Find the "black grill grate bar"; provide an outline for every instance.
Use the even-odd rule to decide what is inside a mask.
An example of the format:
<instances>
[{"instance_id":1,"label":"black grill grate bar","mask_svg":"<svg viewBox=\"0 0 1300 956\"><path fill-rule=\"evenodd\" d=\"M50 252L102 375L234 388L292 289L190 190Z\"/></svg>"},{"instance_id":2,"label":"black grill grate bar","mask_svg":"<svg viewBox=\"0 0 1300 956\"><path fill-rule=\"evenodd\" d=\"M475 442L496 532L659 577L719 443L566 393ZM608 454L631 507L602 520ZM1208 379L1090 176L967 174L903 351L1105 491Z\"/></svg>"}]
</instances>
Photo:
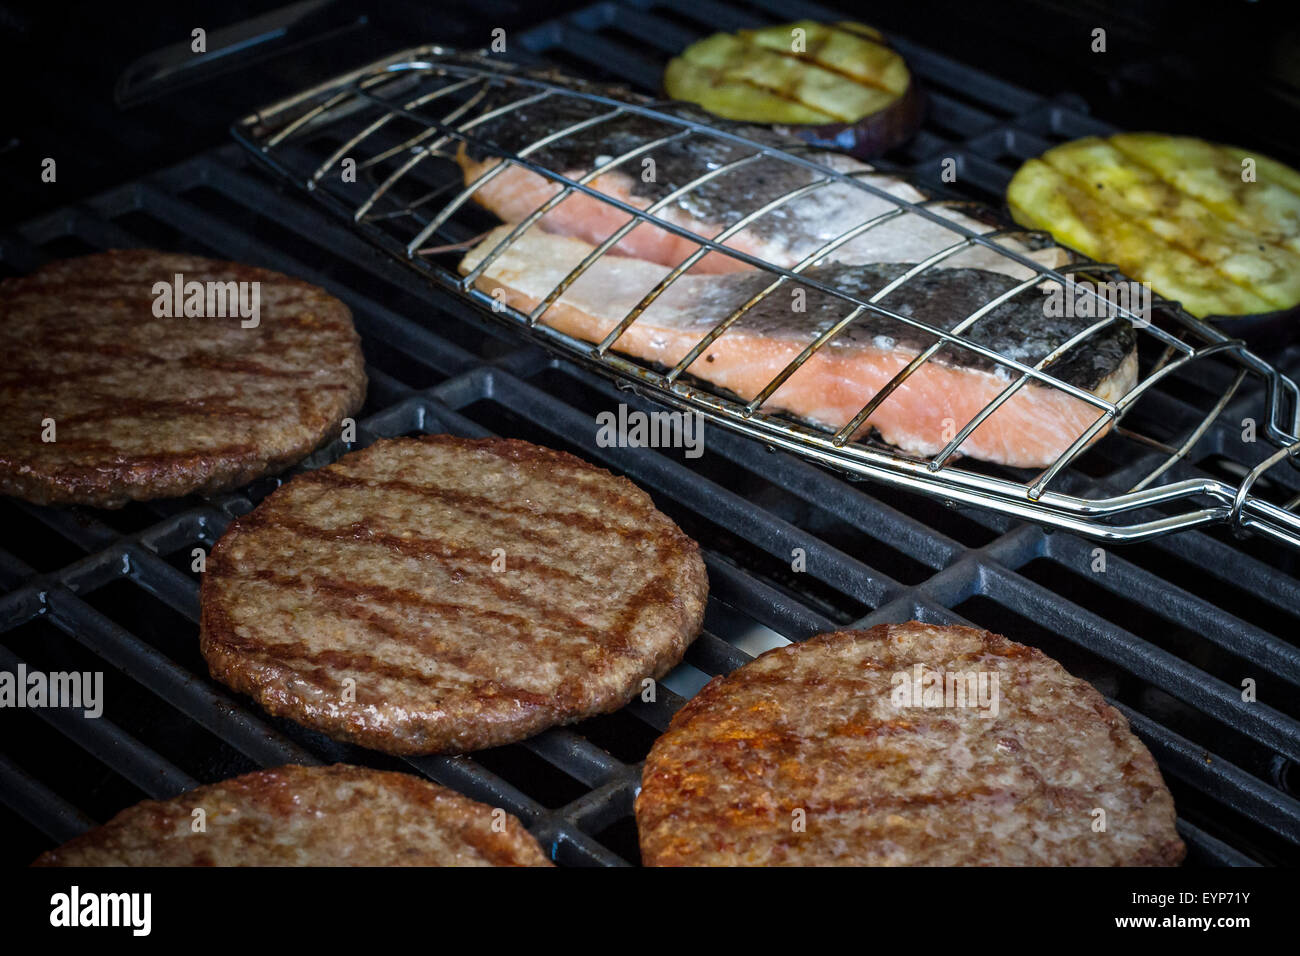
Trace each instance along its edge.
<instances>
[{"instance_id":1,"label":"black grill grate bar","mask_svg":"<svg viewBox=\"0 0 1300 956\"><path fill-rule=\"evenodd\" d=\"M267 765L290 763L314 764L321 762L315 756L274 731L231 698L217 694L195 680L192 674L66 590L54 589L46 594L49 620L71 637L213 733L253 759Z\"/></svg>"},{"instance_id":2,"label":"black grill grate bar","mask_svg":"<svg viewBox=\"0 0 1300 956\"><path fill-rule=\"evenodd\" d=\"M854 628L863 629L882 624L900 622L914 619L931 623L968 623L950 610L950 606L958 604L973 593L982 573L984 566L972 557L965 557L934 576L944 575L948 595L958 599L947 600L922 586L908 587L890 602L872 611L853 623Z\"/></svg>"},{"instance_id":3,"label":"black grill grate bar","mask_svg":"<svg viewBox=\"0 0 1300 956\"><path fill-rule=\"evenodd\" d=\"M214 504L196 508L191 507L165 516L133 538L154 553L165 554L196 541L214 540L214 526L224 527L230 514ZM239 495L238 507L244 508L249 506L247 499ZM227 501L227 507L234 502Z\"/></svg>"},{"instance_id":4,"label":"black grill grate bar","mask_svg":"<svg viewBox=\"0 0 1300 956\"><path fill-rule=\"evenodd\" d=\"M80 811L0 752L0 800L16 813L31 823L52 840L62 844L95 825L95 821Z\"/></svg>"},{"instance_id":5,"label":"black grill grate bar","mask_svg":"<svg viewBox=\"0 0 1300 956\"><path fill-rule=\"evenodd\" d=\"M1194 860L1198 860L1212 866L1225 867L1257 867L1262 865L1245 854L1207 833L1184 819L1180 818L1176 821L1176 827L1181 836L1191 849L1190 855Z\"/></svg>"},{"instance_id":6,"label":"black grill grate bar","mask_svg":"<svg viewBox=\"0 0 1300 956\"><path fill-rule=\"evenodd\" d=\"M429 778L491 805L504 808L530 826L549 812L542 805L519 789L485 768L469 756L420 756L404 758L407 763Z\"/></svg>"},{"instance_id":7,"label":"black grill grate bar","mask_svg":"<svg viewBox=\"0 0 1300 956\"><path fill-rule=\"evenodd\" d=\"M151 204L172 202L171 194L203 183L230 197L238 193L238 205L272 211L276 224L286 226L331 256L344 256L375 276L462 319L472 316L469 310L400 267L371 253L368 246L334 226L324 229L324 219L292 197L281 194L243 172L244 160L233 148L205 157L153 180L149 191L126 186L92 207L92 214L49 219L42 243L70 233L82 239L98 235L100 245L111 241L104 230L96 230L94 214L112 217L147 206L145 212L158 218ZM951 565L964 555L974 555L974 565L982 576L987 566L1016 578L1011 569L1043 546L1044 537L1035 529L1004 534L985 548L972 551L817 469L792 462L784 454L767 455L759 445L739 439L726 440L710 432L709 453L727 449L727 456L797 496L801 467L821 481L826 495L808 495L855 515L854 525L890 544L934 567ZM455 758L450 770L443 766L444 782L493 803L492 792L511 793L531 803L531 813L522 813L538 834L551 836L559 857L577 862L616 862L599 843L581 832L582 824L595 831L628 812L632 790L619 789L625 773L630 786L638 771L609 757L612 774L599 797L593 792L557 810L546 810L469 758ZM466 434L487 432L485 428L451 408L463 409L481 397L501 401L496 386L513 378L524 383L543 367L557 368L574 377L589 375L562 363L538 358L537 350L521 348L493 362L513 375L462 374L464 366L450 365L453 380L366 420L375 430L363 427L366 436L445 428ZM731 563L729 557L705 550L715 606L730 606L788 636L802 637L835 627L833 623L798 599L785 594ZM1249 819L1259 819L1269 808L1239 797L1239 788L1254 788L1262 801L1281 794L1247 773L1213 757L1213 776L1197 785L1216 800ZM906 604L907 617L952 621L956 615L930 598L949 598L959 592L935 593L922 587L887 592L895 598L872 615L872 619L900 619ZM556 740L538 738L532 750L579 781L593 773L590 754L574 752L567 737L583 738L571 731L558 731ZM1158 543L1172 554L1185 555L1179 544L1189 540L1222 559L1206 568L1215 571L1246 559L1244 554L1197 533ZM397 313L390 313L383 328L358 315L363 334L392 334L398 342L409 343L424 330ZM690 659L709 668L748 656L734 648L729 656L722 639L709 632ZM1222 862L1241 862L1239 852L1222 853L1223 842L1187 823L1182 830L1202 856ZM682 700L661 687L659 701L653 706L634 701L627 710L658 728ZM247 231L233 226L220 244L233 257L247 259L250 246ZM131 547L114 550L115 557L135 557L128 566L141 574L137 584L146 585L154 568ZM32 614L40 611L40 587L14 596L11 608ZM184 532L178 523L165 536L167 551L186 543L185 534L193 532L195 516L190 514ZM423 352L441 362L438 352L448 345L435 336L410 350ZM15 266L24 254L35 264L45 256L25 242L6 262ZM980 525L1000 531L1012 526L1007 521L969 512L968 517ZM1262 583L1285 595L1292 582L1275 572ZM380 370L385 393L403 392L401 381ZM307 273L288 255L277 252L284 272ZM1276 824L1285 826L1294 815L1294 808L1275 806ZM657 467L657 453L648 453L644 461L630 455L637 467ZM1224 767L1241 776L1240 787L1223 783ZM1077 642L1087 647L1091 627L1081 627ZM217 533L225 524L217 514L207 530ZM985 594L983 578L974 578L977 593ZM531 407L514 409L531 422ZM342 449L332 449L319 460L331 460ZM94 583L90 565L80 580ZM114 574L126 573L107 562L96 573L111 567ZM1003 604L1008 601L1004 592L990 595ZM685 476L669 473L669 480L688 480ZM1177 761L1171 757L1167 768L1172 774ZM469 356L469 367L482 360ZM589 415L572 418L590 423ZM0 236L0 245L8 252L5 238ZM1062 602L1064 614L1074 606ZM177 226L188 233L193 225ZM358 298L343 291L345 300ZM61 573L47 579L53 581L65 576ZM618 395L610 386L604 394ZM1171 735L1157 724L1154 730ZM1135 637L1135 648L1145 646Z\"/></svg>"},{"instance_id":8,"label":"black grill grate bar","mask_svg":"<svg viewBox=\"0 0 1300 956\"><path fill-rule=\"evenodd\" d=\"M1154 574L1125 560L1122 553L1108 555L1105 572L1094 575L1095 583L1122 598L1140 603L1167 619L1194 631L1207 641L1295 684L1300 684L1300 651L1294 645L1240 619L1208 601L1179 589L1170 589L1169 584ZM1095 545L1076 538L1054 536L1046 538L1045 554L1069 568L1088 568Z\"/></svg>"},{"instance_id":9,"label":"black grill grate bar","mask_svg":"<svg viewBox=\"0 0 1300 956\"><path fill-rule=\"evenodd\" d=\"M941 568L957 558L963 551L963 547L947 536L891 507L871 498L857 488L819 468L781 451L767 451L760 445L719 429L711 431L710 449L752 472L762 475L783 490L826 511L875 539L935 569Z\"/></svg>"},{"instance_id":10,"label":"black grill grate bar","mask_svg":"<svg viewBox=\"0 0 1300 956\"><path fill-rule=\"evenodd\" d=\"M661 685L656 690L656 701L652 703L644 702L640 696L634 697L626 706L627 712L638 718L661 734L668 728L671 718L686 702L686 698L678 695L665 686Z\"/></svg>"},{"instance_id":11,"label":"black grill grate bar","mask_svg":"<svg viewBox=\"0 0 1300 956\"><path fill-rule=\"evenodd\" d=\"M653 45L666 55L674 55L696 39L698 34L663 19L645 14L632 7L614 3L602 3L574 13L568 19L576 28L579 36L596 31L607 26L617 26L624 33L644 43ZM551 47L563 42L565 35L562 29L555 33Z\"/></svg>"},{"instance_id":12,"label":"black grill grate bar","mask_svg":"<svg viewBox=\"0 0 1300 956\"><path fill-rule=\"evenodd\" d=\"M981 547L969 549L979 558L984 558L1006 569L1018 568L1043 554L1049 534L1037 525L1010 525L994 539Z\"/></svg>"},{"instance_id":13,"label":"black grill grate bar","mask_svg":"<svg viewBox=\"0 0 1300 956\"><path fill-rule=\"evenodd\" d=\"M819 633L836 630L836 624L830 619L739 568L724 556L705 552L705 559L710 581L710 596L783 635L803 639Z\"/></svg>"},{"instance_id":14,"label":"black grill grate bar","mask_svg":"<svg viewBox=\"0 0 1300 956\"><path fill-rule=\"evenodd\" d=\"M86 718L81 711L62 707L44 706L33 708L33 713L98 760L110 755L114 770L144 792L155 798L167 798L198 786L198 782L104 716ZM4 647L0 647L0 667L15 674L26 662Z\"/></svg>"},{"instance_id":15,"label":"black grill grate bar","mask_svg":"<svg viewBox=\"0 0 1300 956\"><path fill-rule=\"evenodd\" d=\"M1143 739L1164 770L1264 826L1291 842L1300 845L1300 801L1262 782L1252 774L1217 756L1122 703L1111 700L1112 704L1124 714L1137 734Z\"/></svg>"},{"instance_id":16,"label":"black grill grate bar","mask_svg":"<svg viewBox=\"0 0 1300 956\"><path fill-rule=\"evenodd\" d=\"M119 534L86 511L40 507L18 499L13 499L14 506L87 552L96 552L111 546L118 541Z\"/></svg>"},{"instance_id":17,"label":"black grill grate bar","mask_svg":"<svg viewBox=\"0 0 1300 956\"><path fill-rule=\"evenodd\" d=\"M1300 582L1267 563L1254 557L1234 549L1228 544L1200 533L1188 535L1183 547L1174 546L1172 542L1157 540L1150 543L1162 553L1187 562L1203 572L1237 588L1249 591L1252 597L1278 610L1293 614L1300 608Z\"/></svg>"},{"instance_id":18,"label":"black grill grate bar","mask_svg":"<svg viewBox=\"0 0 1300 956\"><path fill-rule=\"evenodd\" d=\"M584 834L600 831L631 813L633 800L640 784L640 767L623 767L618 776L606 782L564 807L561 812L564 819L571 821L578 831Z\"/></svg>"},{"instance_id":19,"label":"black grill grate bar","mask_svg":"<svg viewBox=\"0 0 1300 956\"><path fill-rule=\"evenodd\" d=\"M144 549L131 549L127 554L129 569L126 576L139 587L197 625L199 618L199 583L181 572L152 552Z\"/></svg>"},{"instance_id":20,"label":"black grill grate bar","mask_svg":"<svg viewBox=\"0 0 1300 956\"><path fill-rule=\"evenodd\" d=\"M562 28L558 37L560 45L575 58L597 69L604 69L609 63L618 63L620 74L641 88L654 88L658 86L662 71L657 62L644 56L631 44L613 41L598 35L584 32L579 35L569 35Z\"/></svg>"},{"instance_id":21,"label":"black grill grate bar","mask_svg":"<svg viewBox=\"0 0 1300 956\"><path fill-rule=\"evenodd\" d=\"M368 380L366 401L386 406L394 404L415 394L413 389L398 379L372 366L367 365L366 372Z\"/></svg>"},{"instance_id":22,"label":"black grill grate bar","mask_svg":"<svg viewBox=\"0 0 1300 956\"><path fill-rule=\"evenodd\" d=\"M711 676L729 673L752 660L752 656L709 630L706 623L705 628L687 650L685 660L693 666Z\"/></svg>"},{"instance_id":23,"label":"black grill grate bar","mask_svg":"<svg viewBox=\"0 0 1300 956\"><path fill-rule=\"evenodd\" d=\"M655 5L671 9L713 30L732 31L757 27L766 25L768 21L756 13L712 0L657 0ZM617 61L613 61L610 66L617 68ZM838 15L831 18L838 19Z\"/></svg>"},{"instance_id":24,"label":"black grill grate bar","mask_svg":"<svg viewBox=\"0 0 1300 956\"><path fill-rule=\"evenodd\" d=\"M102 249L114 249L134 248L140 246L139 239L117 224L100 216L84 205L73 207L74 220L67 231Z\"/></svg>"},{"instance_id":25,"label":"black grill grate bar","mask_svg":"<svg viewBox=\"0 0 1300 956\"><path fill-rule=\"evenodd\" d=\"M65 587L72 592L89 592L110 582L125 570L126 543L118 542L65 566L53 574L38 574L26 580L16 589L0 599L0 629L13 625L10 621L18 623L39 609L33 609L32 599L43 602L45 592L54 587Z\"/></svg>"},{"instance_id":26,"label":"black grill grate bar","mask_svg":"<svg viewBox=\"0 0 1300 956\"><path fill-rule=\"evenodd\" d=\"M7 602L19 590L37 592L51 584L64 586L73 591L88 592L129 571L131 556L148 558L149 553L168 553L188 544L198 544L207 549L229 520L227 513L214 505L207 505L168 516L134 535L120 535L115 532L112 541L101 547L75 538L71 539L89 553L86 557L67 565L51 575L40 575L20 561L14 570L25 569L20 584L10 589L11 593L0 599L0 622L5 621ZM42 522L58 531L79 528L86 519L82 510L40 509L14 499L13 503L34 516L56 515L54 519ZM224 507L246 512L253 504L241 496L226 496Z\"/></svg>"},{"instance_id":27,"label":"black grill grate bar","mask_svg":"<svg viewBox=\"0 0 1300 956\"><path fill-rule=\"evenodd\" d=\"M46 611L48 592L43 585L49 580L38 575L34 581L9 594L0 599L0 633L25 624Z\"/></svg>"},{"instance_id":28,"label":"black grill grate bar","mask_svg":"<svg viewBox=\"0 0 1300 956\"><path fill-rule=\"evenodd\" d=\"M1300 723L1263 703L1243 701L1240 691L1172 654L1137 637L1031 581L990 562L981 567L981 593L1144 680L1227 725L1296 760L1300 754Z\"/></svg>"},{"instance_id":29,"label":"black grill grate bar","mask_svg":"<svg viewBox=\"0 0 1300 956\"><path fill-rule=\"evenodd\" d=\"M556 835L551 843L553 857L558 862L571 866L629 867L629 861L614 853L584 832L570 828L553 828L548 824L543 824L540 829L543 845L548 845L545 837L554 831Z\"/></svg>"},{"instance_id":30,"label":"black grill grate bar","mask_svg":"<svg viewBox=\"0 0 1300 956\"><path fill-rule=\"evenodd\" d=\"M568 729L556 729L524 741L523 746L561 768L589 787L598 787L623 770L625 765L585 738Z\"/></svg>"},{"instance_id":31,"label":"black grill grate bar","mask_svg":"<svg viewBox=\"0 0 1300 956\"><path fill-rule=\"evenodd\" d=\"M36 570L8 551L0 548L0 593L8 592L36 574Z\"/></svg>"},{"instance_id":32,"label":"black grill grate bar","mask_svg":"<svg viewBox=\"0 0 1300 956\"><path fill-rule=\"evenodd\" d=\"M895 595L890 602L863 617L856 625L866 627L879 623L906 620L896 616L900 609L910 608L923 600L946 608L958 605L978 592L986 571L994 564L988 557L982 558L973 552L965 555L920 584L905 588Z\"/></svg>"}]
</instances>

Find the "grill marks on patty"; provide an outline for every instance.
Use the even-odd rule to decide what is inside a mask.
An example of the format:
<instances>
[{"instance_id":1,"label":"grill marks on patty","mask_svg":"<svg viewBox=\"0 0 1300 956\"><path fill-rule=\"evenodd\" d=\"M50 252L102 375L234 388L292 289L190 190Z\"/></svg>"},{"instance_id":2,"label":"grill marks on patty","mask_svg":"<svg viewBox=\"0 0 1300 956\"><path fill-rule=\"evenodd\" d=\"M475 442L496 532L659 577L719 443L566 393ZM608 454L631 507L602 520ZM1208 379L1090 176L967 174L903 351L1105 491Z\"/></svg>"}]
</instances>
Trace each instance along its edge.
<instances>
[{"instance_id":1,"label":"grill marks on patty","mask_svg":"<svg viewBox=\"0 0 1300 956\"><path fill-rule=\"evenodd\" d=\"M0 345L8 359L0 374L0 491L41 503L76 503L115 507L137 500L223 490L289 466L330 437L342 419L361 408L366 383L359 343L347 306L317 287L268 270L185 255L129 249L51 263L29 276L0 282ZM153 312L155 282L171 283L178 272L186 282L260 282L259 325L242 329L240 317L156 317ZM55 419L56 442L41 441L42 420Z\"/></svg>"},{"instance_id":2,"label":"grill marks on patty","mask_svg":"<svg viewBox=\"0 0 1300 956\"><path fill-rule=\"evenodd\" d=\"M634 485L566 454L515 441L430 436L377 443L322 470L299 476L236 523L213 551L203 583L202 648L215 677L255 697L267 708L344 739L399 753L454 752L499 744L625 704L646 677L659 677L678 661L701 624L708 583L696 546ZM344 679L356 680L355 701L344 701ZM505 570L493 570L498 548L504 551Z\"/></svg>"},{"instance_id":3,"label":"grill marks on patty","mask_svg":"<svg viewBox=\"0 0 1300 956\"><path fill-rule=\"evenodd\" d=\"M108 822L41 856L34 865L43 866L287 866L375 866L398 865L439 866L550 866L541 848L516 817L506 814L503 827L494 826L493 808L411 775L343 765L312 767L291 765L246 775L196 789L167 801L147 801L125 810ZM193 810L205 810L206 831L192 832Z\"/></svg>"},{"instance_id":4,"label":"grill marks on patty","mask_svg":"<svg viewBox=\"0 0 1300 956\"><path fill-rule=\"evenodd\" d=\"M823 635L766 653L728 677L715 679L680 710L647 759L636 810L643 860L652 865L728 864L1013 865L1153 865L1178 863L1184 851L1174 827L1174 804L1149 753L1131 733L1126 720L1092 688L1037 651L986 631L911 623ZM979 708L894 706L893 675L909 674L916 663L946 674L984 673L998 676L999 713L986 719ZM1092 832L1095 808L1106 810L1106 832ZM806 831L792 827L796 809L805 813Z\"/></svg>"}]
</instances>

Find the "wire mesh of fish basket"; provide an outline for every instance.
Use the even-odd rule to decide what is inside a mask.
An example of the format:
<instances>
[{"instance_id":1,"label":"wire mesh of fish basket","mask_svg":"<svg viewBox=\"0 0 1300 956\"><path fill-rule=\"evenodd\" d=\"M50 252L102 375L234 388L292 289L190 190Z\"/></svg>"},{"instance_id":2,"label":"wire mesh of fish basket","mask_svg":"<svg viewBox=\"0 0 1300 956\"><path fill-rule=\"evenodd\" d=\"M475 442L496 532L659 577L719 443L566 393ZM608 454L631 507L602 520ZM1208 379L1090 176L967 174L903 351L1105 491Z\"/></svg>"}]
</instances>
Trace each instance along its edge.
<instances>
[{"instance_id":1,"label":"wire mesh of fish basket","mask_svg":"<svg viewBox=\"0 0 1300 956\"><path fill-rule=\"evenodd\" d=\"M980 211L982 229L947 196L910 197L861 165L850 169L811 149L630 93L519 66L493 56L426 45L383 59L260 110L236 123L232 133L261 162L317 198L378 248L535 340L656 400L845 473L1108 541L1137 541L1192 527L1225 523L1300 547L1299 497L1284 482L1260 481L1270 469L1300 467L1300 393L1293 382L1238 341L1156 296L1147 309L1112 293L1127 282L1117 268L1055 247L1044 234L1025 231ZM830 428L782 413L780 389L863 318L885 319L922 342L884 385L863 392L858 412ZM801 288L843 305L844 314L822 322L768 383L748 394L733 393L699 376L697 363L718 340L742 327L757 305L782 287ZM568 333L547 321L567 292L636 228L660 230L693 248L595 342ZM735 270L757 270L770 281L735 308L720 310L715 322L670 366L619 350L628 330L706 256L726 256ZM1001 381L995 394L964 422L946 418L941 440L920 454L874 439L871 418L916 375L955 353L990 366ZM490 294L490 269L562 203L580 195L598 203L619 222L526 311ZM963 454L976 432L1030 389L1057 391L1090 412L1063 436L1045 466L1028 469L984 462ZM781 211L824 190L842 204L845 196L867 196L885 206L783 265L728 242ZM870 232L904 216L942 229L947 241L866 293L822 278L815 267ZM967 313L936 325L895 304L908 289L973 249L996 257L1016 280ZM997 309L1036 289L1079 304L1084 321L1036 355L1019 358L981 343L974 333ZM756 198L721 230L707 236L670 212L706 185L759 166L800 171L799 184L769 199ZM698 171L653 201L638 205L602 189L600 178L688 142L717 144L714 154L700 149ZM1104 395L1053 373L1098 337L1126 325L1134 329L1140 372L1116 392ZM525 170L547 184L546 197L490 244L479 244L492 222L469 201L510 169ZM633 116L656 130L615 155L590 154L580 170L552 168L540 160L548 150ZM1225 479L1186 469L1187 457L1205 441L1236 431L1248 421L1252 440L1234 446L1235 471ZM1181 382L1195 382L1206 399L1194 415L1167 415L1158 393ZM520 133L529 109L545 102L567 120ZM489 158L473 176L463 176L454 159L461 149ZM1094 478L1084 462L1093 451L1125 464ZM456 253L477 245L478 261L458 267ZM495 131L512 129L507 147ZM1248 377L1264 387L1244 390Z\"/></svg>"}]
</instances>

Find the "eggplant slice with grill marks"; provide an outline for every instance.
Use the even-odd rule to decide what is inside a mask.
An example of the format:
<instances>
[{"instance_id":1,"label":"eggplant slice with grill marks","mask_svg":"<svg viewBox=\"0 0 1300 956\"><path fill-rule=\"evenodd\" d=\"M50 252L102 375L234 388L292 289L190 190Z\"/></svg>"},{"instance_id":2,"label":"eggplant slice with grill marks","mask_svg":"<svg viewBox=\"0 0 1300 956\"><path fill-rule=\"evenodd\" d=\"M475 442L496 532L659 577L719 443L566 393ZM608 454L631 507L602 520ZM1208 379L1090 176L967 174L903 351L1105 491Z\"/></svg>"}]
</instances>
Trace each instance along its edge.
<instances>
[{"instance_id":1,"label":"eggplant slice with grill marks","mask_svg":"<svg viewBox=\"0 0 1300 956\"><path fill-rule=\"evenodd\" d=\"M663 82L669 97L698 104L721 119L780 125L781 129L815 145L835 149L864 159L878 155L909 139L919 126L922 113L921 93L902 56L890 47L878 30L852 22L826 24L806 20L731 34L717 33L693 44L668 63Z\"/></svg>"}]
</instances>

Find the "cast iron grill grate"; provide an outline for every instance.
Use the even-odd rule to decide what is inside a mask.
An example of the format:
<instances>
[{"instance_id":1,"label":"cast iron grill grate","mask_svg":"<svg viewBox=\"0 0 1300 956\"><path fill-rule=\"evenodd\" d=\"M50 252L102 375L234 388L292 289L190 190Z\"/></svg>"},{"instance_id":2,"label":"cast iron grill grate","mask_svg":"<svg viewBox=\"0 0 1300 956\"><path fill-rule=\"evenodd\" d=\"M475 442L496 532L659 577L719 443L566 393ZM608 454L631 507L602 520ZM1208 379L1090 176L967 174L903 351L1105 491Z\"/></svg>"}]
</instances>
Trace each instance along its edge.
<instances>
[{"instance_id":1,"label":"cast iron grill grate","mask_svg":"<svg viewBox=\"0 0 1300 956\"><path fill-rule=\"evenodd\" d=\"M916 619L986 626L1043 649L1118 703L1157 758L1175 796L1192 861L1203 864L1296 863L1300 858L1300 803L1294 794L1300 745L1300 653L1295 642L1300 586L1293 552L1269 541L1235 541L1227 532L1197 530L1106 553L1106 572L1094 573L1094 543L985 512L954 510L898 490L858 484L724 430L709 429L703 458L687 461L679 452L597 446L594 415L622 403L649 410L647 401L482 321L476 309L391 261L296 194L279 189L233 145L0 235L3 274L27 272L46 259L114 247L149 245L242 260L302 276L341 297L354 311L372 382L357 441L436 431L510 435L569 450L638 482L703 547L712 585L706 629L669 685L685 696L708 675L727 672L773 641L802 639L827 628ZM54 710L5 710L0 774L0 822L10 862L19 863L133 802L281 762L341 761L412 769L520 816L563 864L615 864L637 860L631 809L641 759L684 697L661 687L659 699L507 747L463 757L402 761L334 742L264 714L209 680L197 651L197 576L189 570L193 547L210 548L232 517L253 507L275 484L267 480L233 495L131 506L118 512L49 509L0 501L0 669L104 670L107 708L97 722ZM1012 172L988 157L1011 141L1027 152L1090 129L1077 104L1046 103L907 45L906 52L939 104L918 143L1003 179ZM636 34L651 20L675 43L683 18L658 18L660 7L605 4L524 38L542 53L552 41L617 68L622 45L596 31L621 22ZM760 14L698 1L689 5L700 31ZM345 451L336 443L299 467L317 467ZM1257 680L1259 703L1241 701L1240 682ZM944 90L962 89L962 108L951 117ZM789 571L794 548L806 551L806 572ZM1102 459L1097 479L1128 464ZM1210 455L1188 467L1228 467ZM1229 444L1212 450L1231 462Z\"/></svg>"}]
</instances>

